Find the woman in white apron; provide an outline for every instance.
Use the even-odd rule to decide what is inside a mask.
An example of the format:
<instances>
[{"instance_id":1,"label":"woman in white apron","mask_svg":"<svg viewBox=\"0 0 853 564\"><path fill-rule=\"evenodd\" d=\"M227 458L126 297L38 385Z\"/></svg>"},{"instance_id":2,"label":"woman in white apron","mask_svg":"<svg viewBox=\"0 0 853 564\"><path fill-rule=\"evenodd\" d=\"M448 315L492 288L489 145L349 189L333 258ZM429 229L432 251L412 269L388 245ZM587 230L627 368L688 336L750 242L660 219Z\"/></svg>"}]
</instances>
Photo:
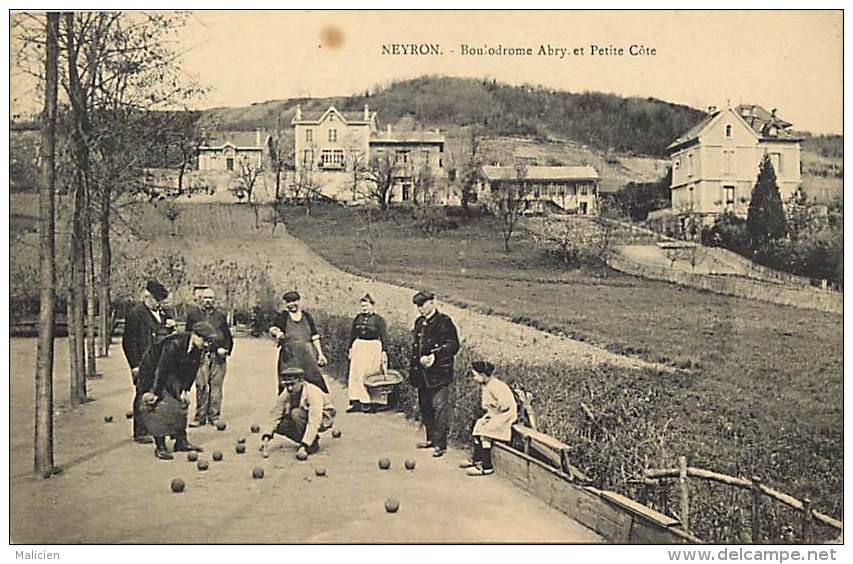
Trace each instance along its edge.
<instances>
[{"instance_id":1,"label":"woman in white apron","mask_svg":"<svg viewBox=\"0 0 853 564\"><path fill-rule=\"evenodd\" d=\"M349 354L350 362L348 384L348 392L350 407L347 411L371 412L377 404L378 399L372 399L364 382L366 376L378 373L387 367L387 345L388 341L385 320L374 311L375 300L367 293L359 302L361 311L354 319L350 335Z\"/></svg>"},{"instance_id":2,"label":"woman in white apron","mask_svg":"<svg viewBox=\"0 0 853 564\"><path fill-rule=\"evenodd\" d=\"M486 414L475 422L472 434L475 444L474 454L472 458L462 463L460 467L468 469L467 474L471 476L486 476L494 473L491 451L493 441L497 440L507 442L511 440L511 429L517 418L517 408L514 394L508 385L493 375L495 368L492 363L485 361L475 361L471 365L473 379L481 385L481 405Z\"/></svg>"}]
</instances>

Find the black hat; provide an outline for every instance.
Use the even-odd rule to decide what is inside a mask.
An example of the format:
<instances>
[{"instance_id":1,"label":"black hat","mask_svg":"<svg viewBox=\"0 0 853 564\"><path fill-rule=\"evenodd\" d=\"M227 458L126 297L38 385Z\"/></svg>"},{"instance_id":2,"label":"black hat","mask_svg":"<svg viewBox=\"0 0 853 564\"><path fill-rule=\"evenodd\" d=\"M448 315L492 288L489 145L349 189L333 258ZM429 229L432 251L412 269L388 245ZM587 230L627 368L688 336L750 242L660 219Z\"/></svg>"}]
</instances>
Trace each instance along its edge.
<instances>
[{"instance_id":1,"label":"black hat","mask_svg":"<svg viewBox=\"0 0 853 564\"><path fill-rule=\"evenodd\" d=\"M304 369L294 366L282 368L279 373L279 379L283 381L291 381L303 379L304 375Z\"/></svg>"},{"instance_id":2,"label":"black hat","mask_svg":"<svg viewBox=\"0 0 853 564\"><path fill-rule=\"evenodd\" d=\"M149 280L146 285L146 290L158 301L164 300L168 297L169 293L167 289L161 284L155 280Z\"/></svg>"},{"instance_id":3,"label":"black hat","mask_svg":"<svg viewBox=\"0 0 853 564\"><path fill-rule=\"evenodd\" d=\"M292 302L300 300L300 296L298 292L294 291L289 291L283 294L283 300L286 302Z\"/></svg>"},{"instance_id":4,"label":"black hat","mask_svg":"<svg viewBox=\"0 0 853 564\"><path fill-rule=\"evenodd\" d=\"M369 293L366 293L365 295L361 297L360 302L367 302L374 306L375 302L375 301Z\"/></svg>"},{"instance_id":5,"label":"black hat","mask_svg":"<svg viewBox=\"0 0 853 564\"><path fill-rule=\"evenodd\" d=\"M192 330L192 332L198 335L207 339L216 339L220 336L211 324L205 321L201 321L194 324Z\"/></svg>"},{"instance_id":6,"label":"black hat","mask_svg":"<svg viewBox=\"0 0 853 564\"><path fill-rule=\"evenodd\" d=\"M429 291L420 291L415 294L412 300L415 305L420 306L429 301L433 300L435 297L433 293Z\"/></svg>"},{"instance_id":7,"label":"black hat","mask_svg":"<svg viewBox=\"0 0 853 564\"><path fill-rule=\"evenodd\" d=\"M495 366L491 363L487 361L478 360L471 363L472 369L479 373L491 376L495 370Z\"/></svg>"}]
</instances>

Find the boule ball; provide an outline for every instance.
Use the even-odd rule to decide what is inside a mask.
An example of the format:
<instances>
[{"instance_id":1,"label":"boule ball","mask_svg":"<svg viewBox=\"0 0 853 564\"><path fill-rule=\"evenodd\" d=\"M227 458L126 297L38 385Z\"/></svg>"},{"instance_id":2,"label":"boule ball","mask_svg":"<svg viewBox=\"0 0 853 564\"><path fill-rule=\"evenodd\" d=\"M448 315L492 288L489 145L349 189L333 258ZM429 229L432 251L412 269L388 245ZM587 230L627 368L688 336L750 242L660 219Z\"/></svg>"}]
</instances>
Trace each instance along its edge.
<instances>
[{"instance_id":1,"label":"boule ball","mask_svg":"<svg viewBox=\"0 0 853 564\"><path fill-rule=\"evenodd\" d=\"M222 431L226 430L227 426L226 422L222 421L217 421L215 425L217 429L217 430Z\"/></svg>"},{"instance_id":2,"label":"boule ball","mask_svg":"<svg viewBox=\"0 0 853 564\"><path fill-rule=\"evenodd\" d=\"M264 469L260 467L255 467L252 472L252 475L254 479L262 479L264 475Z\"/></svg>"},{"instance_id":3,"label":"boule ball","mask_svg":"<svg viewBox=\"0 0 853 564\"><path fill-rule=\"evenodd\" d=\"M387 498L385 502L385 506L386 512L391 513L396 513L399 508L399 501L394 498Z\"/></svg>"},{"instance_id":4,"label":"boule ball","mask_svg":"<svg viewBox=\"0 0 853 564\"><path fill-rule=\"evenodd\" d=\"M237 442L243 444L241 443L246 443L247 439L246 436L241 435L241 436L238 437Z\"/></svg>"},{"instance_id":5,"label":"boule ball","mask_svg":"<svg viewBox=\"0 0 853 564\"><path fill-rule=\"evenodd\" d=\"M223 453L220 451L214 451L212 454L212 459L217 462L222 461L223 457Z\"/></svg>"},{"instance_id":6,"label":"boule ball","mask_svg":"<svg viewBox=\"0 0 853 564\"><path fill-rule=\"evenodd\" d=\"M296 458L301 461L303 461L307 460L308 456L308 454L303 450L299 450L296 455Z\"/></svg>"},{"instance_id":7,"label":"boule ball","mask_svg":"<svg viewBox=\"0 0 853 564\"><path fill-rule=\"evenodd\" d=\"M259 433L260 431L260 427L258 424L255 424L251 425L251 432L254 433Z\"/></svg>"},{"instance_id":8,"label":"boule ball","mask_svg":"<svg viewBox=\"0 0 853 564\"><path fill-rule=\"evenodd\" d=\"M416 464L415 460L411 459L407 459L404 464L406 469L409 470L414 470L416 466Z\"/></svg>"},{"instance_id":9,"label":"boule ball","mask_svg":"<svg viewBox=\"0 0 853 564\"><path fill-rule=\"evenodd\" d=\"M191 451L187 453L187 460L191 462L195 462L198 460L199 456L198 452L192 451Z\"/></svg>"},{"instance_id":10,"label":"boule ball","mask_svg":"<svg viewBox=\"0 0 853 564\"><path fill-rule=\"evenodd\" d=\"M342 435L342 433L340 429L335 428L335 429L332 430L332 437L335 438L340 438Z\"/></svg>"},{"instance_id":11,"label":"boule ball","mask_svg":"<svg viewBox=\"0 0 853 564\"><path fill-rule=\"evenodd\" d=\"M206 460L200 460L196 463L199 471L204 471L208 470L209 466L209 462Z\"/></svg>"},{"instance_id":12,"label":"boule ball","mask_svg":"<svg viewBox=\"0 0 853 564\"><path fill-rule=\"evenodd\" d=\"M319 477L325 477L327 472L325 468L319 467L315 469L315 475Z\"/></svg>"},{"instance_id":13,"label":"boule ball","mask_svg":"<svg viewBox=\"0 0 853 564\"><path fill-rule=\"evenodd\" d=\"M391 465L391 461L387 458L382 457L378 462L378 465L380 469L385 470L389 469Z\"/></svg>"},{"instance_id":14,"label":"boule ball","mask_svg":"<svg viewBox=\"0 0 853 564\"><path fill-rule=\"evenodd\" d=\"M186 485L183 479L176 478L171 481L171 490L175 493L180 493L184 491Z\"/></svg>"},{"instance_id":15,"label":"boule ball","mask_svg":"<svg viewBox=\"0 0 853 564\"><path fill-rule=\"evenodd\" d=\"M244 454L246 450L246 445L243 443L239 443L235 446L235 450L237 454Z\"/></svg>"},{"instance_id":16,"label":"boule ball","mask_svg":"<svg viewBox=\"0 0 853 564\"><path fill-rule=\"evenodd\" d=\"M125 415L127 419L132 419L133 417L133 412L131 411L127 411Z\"/></svg>"},{"instance_id":17,"label":"boule ball","mask_svg":"<svg viewBox=\"0 0 853 564\"><path fill-rule=\"evenodd\" d=\"M113 422L113 416L111 415L106 415L108 416L104 416L104 421L107 423L109 423Z\"/></svg>"}]
</instances>

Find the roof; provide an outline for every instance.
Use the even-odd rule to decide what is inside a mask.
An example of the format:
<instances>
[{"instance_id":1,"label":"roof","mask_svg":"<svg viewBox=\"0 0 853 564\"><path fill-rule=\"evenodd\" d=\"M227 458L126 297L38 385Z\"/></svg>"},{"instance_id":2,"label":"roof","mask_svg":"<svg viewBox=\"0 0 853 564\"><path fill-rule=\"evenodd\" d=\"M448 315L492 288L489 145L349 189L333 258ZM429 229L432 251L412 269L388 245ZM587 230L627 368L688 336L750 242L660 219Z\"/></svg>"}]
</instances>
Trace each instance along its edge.
<instances>
[{"instance_id":1,"label":"roof","mask_svg":"<svg viewBox=\"0 0 853 564\"><path fill-rule=\"evenodd\" d=\"M355 122L367 123L377 117L377 111L368 111L369 119L365 119L363 110L349 111L342 111L331 106L325 110L319 111L311 111L301 110L301 115L300 119L293 118L291 123L318 123L325 114L331 110L336 112L348 123L357 123Z\"/></svg>"},{"instance_id":2,"label":"roof","mask_svg":"<svg viewBox=\"0 0 853 564\"><path fill-rule=\"evenodd\" d=\"M742 104L733 109L729 108L712 112L707 115L698 123L668 146L667 150L671 150L697 141L700 134L707 127L719 116L725 112L731 111L756 133L760 140L798 141L803 140L786 129L793 125L773 113L769 112L760 106L752 104ZM770 127L775 125L775 131Z\"/></svg>"},{"instance_id":3,"label":"roof","mask_svg":"<svg viewBox=\"0 0 853 564\"><path fill-rule=\"evenodd\" d=\"M686 144L697 139L699 135L721 112L717 111L707 115L698 123L668 146L668 149L672 149L679 146Z\"/></svg>"},{"instance_id":4,"label":"roof","mask_svg":"<svg viewBox=\"0 0 853 564\"><path fill-rule=\"evenodd\" d=\"M227 144L240 148L253 148L262 149L268 136L267 132L261 131L261 145L256 144L257 137L256 131L218 131L207 134L206 139L200 148L220 148Z\"/></svg>"},{"instance_id":5,"label":"roof","mask_svg":"<svg viewBox=\"0 0 853 564\"><path fill-rule=\"evenodd\" d=\"M530 166L526 168L527 173L525 179L528 180L597 180L600 178L594 167L586 165L584 166ZM483 166L483 175L489 180L518 180L516 167L510 166Z\"/></svg>"},{"instance_id":6,"label":"roof","mask_svg":"<svg viewBox=\"0 0 853 564\"><path fill-rule=\"evenodd\" d=\"M382 131L372 133L369 140L370 143L410 143L414 144L421 143L444 143L445 139L444 135L440 133L432 131Z\"/></svg>"}]
</instances>

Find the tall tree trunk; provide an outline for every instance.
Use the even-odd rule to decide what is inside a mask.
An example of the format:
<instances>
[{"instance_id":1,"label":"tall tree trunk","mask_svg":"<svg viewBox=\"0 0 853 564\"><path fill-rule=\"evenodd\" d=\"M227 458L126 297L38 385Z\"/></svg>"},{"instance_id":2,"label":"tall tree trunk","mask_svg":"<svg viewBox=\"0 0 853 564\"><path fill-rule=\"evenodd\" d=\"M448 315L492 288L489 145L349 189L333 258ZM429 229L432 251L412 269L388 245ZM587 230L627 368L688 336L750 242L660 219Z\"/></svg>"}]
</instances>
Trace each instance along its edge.
<instances>
[{"instance_id":1,"label":"tall tree trunk","mask_svg":"<svg viewBox=\"0 0 853 564\"><path fill-rule=\"evenodd\" d=\"M95 314L96 304L96 285L94 265L94 253L91 216L92 212L89 206L86 211L84 229L84 248L86 311L86 339L85 343L86 353L86 378L96 377L97 373L96 364L96 318ZM91 197L87 197L87 201L91 201Z\"/></svg>"},{"instance_id":2,"label":"tall tree trunk","mask_svg":"<svg viewBox=\"0 0 853 564\"><path fill-rule=\"evenodd\" d=\"M73 181L74 201L69 257L70 263L70 298L72 303L69 309L72 316L69 320L69 337L75 361L72 370L72 379L76 381L76 398L72 392L72 404L75 405L86 400L84 326L85 288L85 273L84 214L87 208L86 195L86 185L89 178L89 159L87 141L89 127L85 95L77 70L78 47L75 43L74 30L74 14L66 11L66 47L68 54L68 87L74 120L74 125L71 137L75 168Z\"/></svg>"},{"instance_id":3,"label":"tall tree trunk","mask_svg":"<svg viewBox=\"0 0 853 564\"><path fill-rule=\"evenodd\" d=\"M39 194L39 244L40 290L39 328L35 384L34 473L48 478L54 470L53 441L53 379L55 300L55 183L56 179L55 162L57 106L59 13L47 13L46 40L45 100L42 120L41 145L41 164Z\"/></svg>"},{"instance_id":4,"label":"tall tree trunk","mask_svg":"<svg viewBox=\"0 0 853 564\"><path fill-rule=\"evenodd\" d=\"M110 226L111 185L107 183L102 187L101 198L100 223L100 265L99 288L99 313L100 325L99 329L100 343L100 355L104 357L108 356L112 337L111 310L111 297L110 293L111 279L111 259Z\"/></svg>"}]
</instances>

